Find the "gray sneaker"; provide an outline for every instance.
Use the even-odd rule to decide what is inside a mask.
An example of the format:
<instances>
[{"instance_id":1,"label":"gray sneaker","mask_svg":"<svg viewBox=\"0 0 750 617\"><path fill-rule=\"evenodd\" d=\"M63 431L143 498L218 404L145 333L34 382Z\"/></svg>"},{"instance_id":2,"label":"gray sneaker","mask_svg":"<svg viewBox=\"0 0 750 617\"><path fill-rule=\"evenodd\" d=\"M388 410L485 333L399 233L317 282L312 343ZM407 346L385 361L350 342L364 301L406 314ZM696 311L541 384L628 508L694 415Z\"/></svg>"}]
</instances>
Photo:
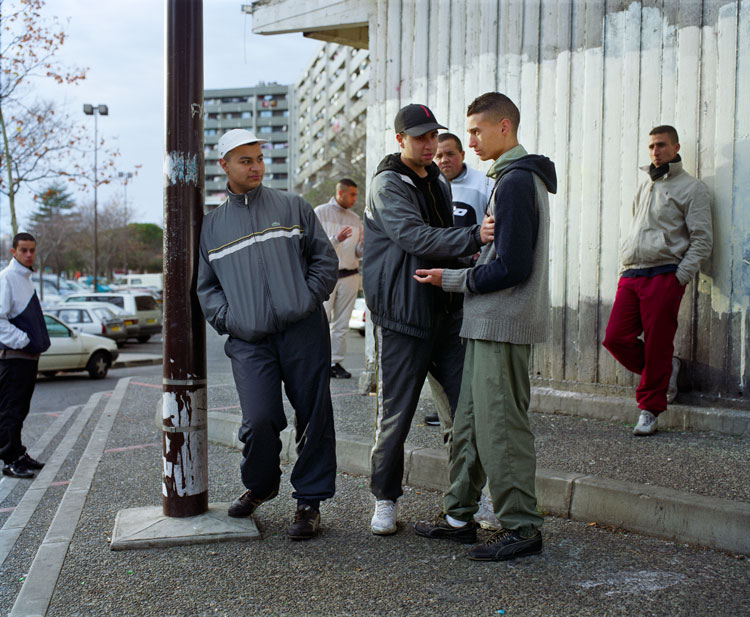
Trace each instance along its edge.
<instances>
[{"instance_id":1,"label":"gray sneaker","mask_svg":"<svg viewBox=\"0 0 750 617\"><path fill-rule=\"evenodd\" d=\"M637 436L641 436L650 435L656 432L657 428L657 417L651 412L646 410L642 410L638 421L632 433Z\"/></svg>"}]
</instances>

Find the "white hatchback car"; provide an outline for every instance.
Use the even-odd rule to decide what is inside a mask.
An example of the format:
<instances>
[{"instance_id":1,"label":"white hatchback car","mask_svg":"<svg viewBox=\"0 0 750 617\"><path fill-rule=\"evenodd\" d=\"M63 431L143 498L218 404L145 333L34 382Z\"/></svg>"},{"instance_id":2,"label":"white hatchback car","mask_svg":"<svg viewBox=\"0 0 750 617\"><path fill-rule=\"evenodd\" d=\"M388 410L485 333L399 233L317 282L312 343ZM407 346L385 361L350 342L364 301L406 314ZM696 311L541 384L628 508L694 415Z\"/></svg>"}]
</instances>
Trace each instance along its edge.
<instances>
[{"instance_id":1,"label":"white hatchback car","mask_svg":"<svg viewBox=\"0 0 750 617\"><path fill-rule=\"evenodd\" d=\"M118 349L116 343L109 339L99 336L75 332L55 317L45 314L44 316L51 343L50 348L42 354L39 359L38 372L46 376L53 376L58 372L73 372L86 370L92 379L101 379L106 377L109 369L118 357Z\"/></svg>"}]
</instances>

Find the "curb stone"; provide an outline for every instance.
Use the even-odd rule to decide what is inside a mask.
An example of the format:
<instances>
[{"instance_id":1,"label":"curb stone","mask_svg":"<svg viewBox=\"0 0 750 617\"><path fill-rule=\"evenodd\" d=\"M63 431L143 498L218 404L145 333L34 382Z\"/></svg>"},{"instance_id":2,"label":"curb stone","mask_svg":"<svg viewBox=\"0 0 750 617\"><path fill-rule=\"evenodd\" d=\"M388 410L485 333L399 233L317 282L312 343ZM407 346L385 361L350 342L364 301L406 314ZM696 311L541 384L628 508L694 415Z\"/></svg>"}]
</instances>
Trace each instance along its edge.
<instances>
[{"instance_id":1,"label":"curb stone","mask_svg":"<svg viewBox=\"0 0 750 617\"><path fill-rule=\"evenodd\" d=\"M750 554L750 504L678 491L662 487L618 481L587 475L538 468L536 476L537 497L541 509L555 516L582 521L594 521L636 532L742 554ZM404 482L413 486L443 491L449 488L447 454L443 449L416 448L406 445ZM337 453L338 469L347 473L369 475L371 442L358 436L339 434L337 438ZM238 449L242 448L236 436L241 423L240 415L208 412L208 440ZM293 463L296 459L294 429L288 426L281 434L283 460Z\"/></svg>"}]
</instances>

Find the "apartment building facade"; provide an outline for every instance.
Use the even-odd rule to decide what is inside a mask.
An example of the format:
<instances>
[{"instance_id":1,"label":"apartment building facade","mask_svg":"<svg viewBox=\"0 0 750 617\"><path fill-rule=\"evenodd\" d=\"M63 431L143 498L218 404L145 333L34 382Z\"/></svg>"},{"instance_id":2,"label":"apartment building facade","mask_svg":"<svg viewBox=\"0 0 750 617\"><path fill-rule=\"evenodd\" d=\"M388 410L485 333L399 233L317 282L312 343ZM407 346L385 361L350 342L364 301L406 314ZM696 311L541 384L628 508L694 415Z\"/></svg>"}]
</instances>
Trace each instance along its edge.
<instances>
[{"instance_id":1,"label":"apartment building facade","mask_svg":"<svg viewBox=\"0 0 750 617\"><path fill-rule=\"evenodd\" d=\"M296 83L294 91L293 127L291 163L292 177L291 190L302 193L329 178L334 171L334 162L344 149L350 152L352 144L358 140L362 141L361 154L361 164L364 172L366 127L370 68L369 51L329 42L324 44Z\"/></svg>"},{"instance_id":2,"label":"apartment building facade","mask_svg":"<svg viewBox=\"0 0 750 617\"><path fill-rule=\"evenodd\" d=\"M226 177L219 164L218 141L223 132L236 128L243 128L254 132L258 137L270 141L263 145L266 170L264 185L282 190L291 190L290 165L290 118L293 106L291 88L287 85L261 83L253 87L204 90L204 132L205 178L205 206L208 211L221 204L225 199Z\"/></svg>"}]
</instances>

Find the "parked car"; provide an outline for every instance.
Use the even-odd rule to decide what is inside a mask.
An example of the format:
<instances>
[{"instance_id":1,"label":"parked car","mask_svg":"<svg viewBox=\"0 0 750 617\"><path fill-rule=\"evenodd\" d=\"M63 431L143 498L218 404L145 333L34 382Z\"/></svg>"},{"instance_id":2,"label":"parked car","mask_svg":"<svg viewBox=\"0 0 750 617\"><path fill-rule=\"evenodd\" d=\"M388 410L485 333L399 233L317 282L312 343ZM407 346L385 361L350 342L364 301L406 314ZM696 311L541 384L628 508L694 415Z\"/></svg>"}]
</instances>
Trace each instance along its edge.
<instances>
[{"instance_id":1,"label":"parked car","mask_svg":"<svg viewBox=\"0 0 750 617\"><path fill-rule=\"evenodd\" d=\"M89 302L79 303L69 302L47 310L48 313L58 318L75 331L98 335L114 340L120 346L127 340L128 334L123 319L115 313L116 307L110 304Z\"/></svg>"},{"instance_id":2,"label":"parked car","mask_svg":"<svg viewBox=\"0 0 750 617\"><path fill-rule=\"evenodd\" d=\"M46 314L44 316L51 343L50 348L42 354L39 359L38 372L46 376L53 376L59 372L71 372L87 370L92 379L100 379L106 377L109 369L118 357L118 350L115 342L104 337L75 332L61 321L52 315Z\"/></svg>"},{"instance_id":3,"label":"parked car","mask_svg":"<svg viewBox=\"0 0 750 617\"><path fill-rule=\"evenodd\" d=\"M128 328L128 338L134 337L141 343L147 342L152 335L162 332L162 316L161 311L153 295L145 292L141 293L116 292L98 293L92 293L83 294L74 294L66 298L64 302L78 302L85 301L106 302L125 310L128 314L136 316L138 329L137 334L132 334Z\"/></svg>"},{"instance_id":4,"label":"parked car","mask_svg":"<svg viewBox=\"0 0 750 617\"><path fill-rule=\"evenodd\" d=\"M354 307L352 311L349 323L349 328L358 331L361 336L365 336L366 313L367 309L365 299L361 297L355 299Z\"/></svg>"}]
</instances>

